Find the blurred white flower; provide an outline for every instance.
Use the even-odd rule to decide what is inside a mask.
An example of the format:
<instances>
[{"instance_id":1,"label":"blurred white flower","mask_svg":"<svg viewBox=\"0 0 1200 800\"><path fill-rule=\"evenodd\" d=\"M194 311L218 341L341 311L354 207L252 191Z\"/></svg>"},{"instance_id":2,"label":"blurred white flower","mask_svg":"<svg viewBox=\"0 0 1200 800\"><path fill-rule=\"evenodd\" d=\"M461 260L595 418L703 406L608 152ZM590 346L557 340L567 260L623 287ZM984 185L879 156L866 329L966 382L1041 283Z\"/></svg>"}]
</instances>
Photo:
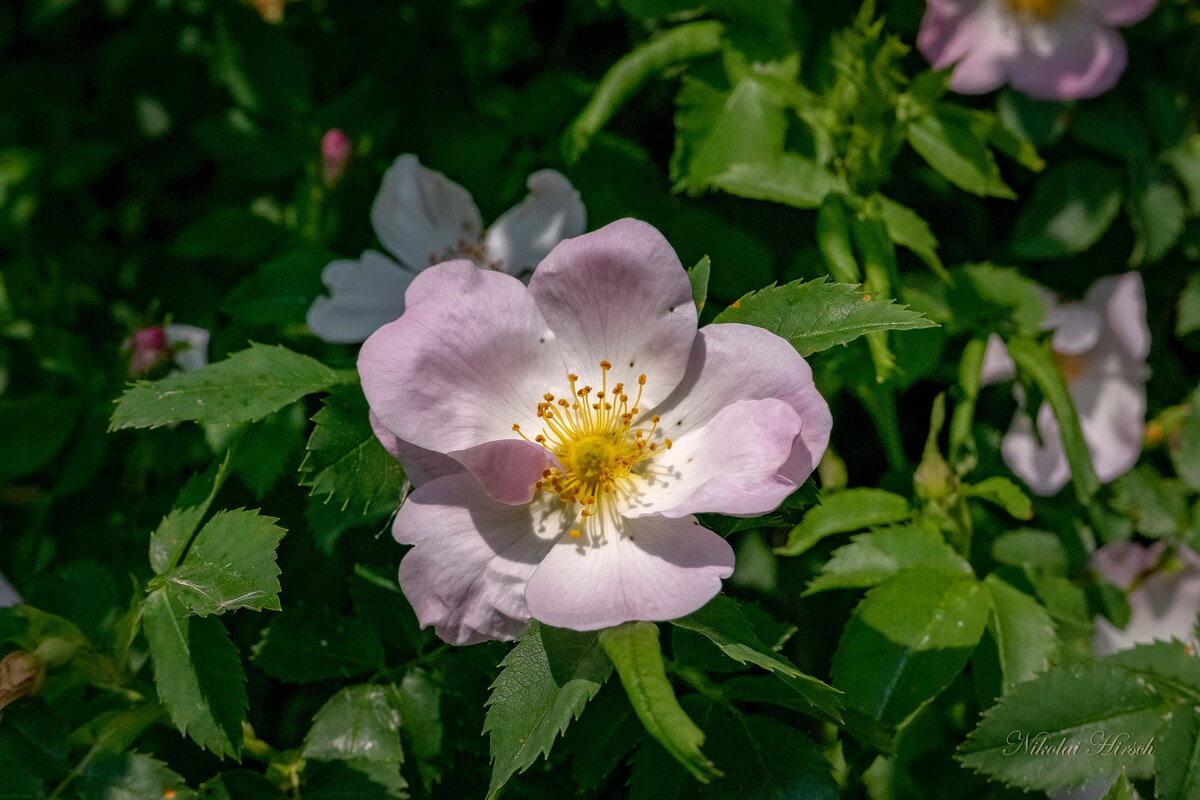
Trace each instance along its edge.
<instances>
[{"instance_id":1,"label":"blurred white flower","mask_svg":"<svg viewBox=\"0 0 1200 800\"><path fill-rule=\"evenodd\" d=\"M1051 342L1055 363L1068 385L1097 476L1105 483L1127 472L1138 460L1144 437L1146 405L1145 383L1150 374L1146 362L1150 343L1143 286L1139 273L1129 273L1096 281L1081 302L1064 302L1047 292L1048 314L1044 326L1054 332ZM1007 465L1038 495L1053 495L1071 478L1056 419L1048 403L1043 403L1036 413L1041 442L1034 434L1029 414L1024 411L1024 396L1019 386L1014 388L1021 407L1002 443L1002 455ZM980 379L984 385L1012 379L1016 370L999 336L990 337Z\"/></svg>"},{"instance_id":2,"label":"blurred white flower","mask_svg":"<svg viewBox=\"0 0 1200 800\"><path fill-rule=\"evenodd\" d=\"M8 581L2 573L0 573L0 607L7 607L17 605L21 603L22 599L13 586Z\"/></svg>"},{"instance_id":3,"label":"blurred white flower","mask_svg":"<svg viewBox=\"0 0 1200 800\"><path fill-rule=\"evenodd\" d=\"M484 230L479 210L468 191L445 176L422 166L416 156L408 154L399 157L386 173L371 212L372 225L387 254L368 249L358 260L337 260L327 265L321 278L331 294L315 300L308 313L308 327L318 338L335 343L360 343L381 326L398 318L404 312L404 293L417 272L438 263L465 257L480 267L519 275L533 269L559 241L580 235L586 230L586 213L578 193L564 176L555 170L541 170L531 174L526 182L531 194Z\"/></svg>"}]
</instances>

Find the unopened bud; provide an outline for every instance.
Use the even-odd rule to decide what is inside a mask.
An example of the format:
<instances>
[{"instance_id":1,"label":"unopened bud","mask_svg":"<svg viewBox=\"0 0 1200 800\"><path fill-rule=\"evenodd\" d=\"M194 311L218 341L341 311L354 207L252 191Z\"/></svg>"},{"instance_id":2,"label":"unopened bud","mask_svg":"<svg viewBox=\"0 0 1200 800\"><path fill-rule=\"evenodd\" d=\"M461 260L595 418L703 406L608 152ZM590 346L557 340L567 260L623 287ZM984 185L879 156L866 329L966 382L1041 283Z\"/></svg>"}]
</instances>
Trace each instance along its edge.
<instances>
[{"instance_id":1,"label":"unopened bud","mask_svg":"<svg viewBox=\"0 0 1200 800\"><path fill-rule=\"evenodd\" d=\"M45 672L44 665L35 654L19 649L7 655L0 662L0 710L14 702L38 694L44 682Z\"/></svg>"},{"instance_id":2,"label":"unopened bud","mask_svg":"<svg viewBox=\"0 0 1200 800\"><path fill-rule=\"evenodd\" d=\"M251 0L252 5L264 21L273 24L277 24L282 22L284 18L284 10L287 0Z\"/></svg>"},{"instance_id":3,"label":"unopened bud","mask_svg":"<svg viewBox=\"0 0 1200 800\"><path fill-rule=\"evenodd\" d=\"M136 330L126 341L125 348L131 352L129 370L132 377L140 377L148 373L166 361L170 355L170 346L163 326L157 325Z\"/></svg>"},{"instance_id":4,"label":"unopened bud","mask_svg":"<svg viewBox=\"0 0 1200 800\"><path fill-rule=\"evenodd\" d=\"M352 144L348 136L340 129L332 128L325 133L321 141L322 171L322 178L324 186L329 190L338 184L344 174L352 153Z\"/></svg>"},{"instance_id":5,"label":"unopened bud","mask_svg":"<svg viewBox=\"0 0 1200 800\"><path fill-rule=\"evenodd\" d=\"M79 642L62 637L51 637L40 642L35 652L35 656L47 669L56 670L70 662L75 656L79 649Z\"/></svg>"}]
</instances>

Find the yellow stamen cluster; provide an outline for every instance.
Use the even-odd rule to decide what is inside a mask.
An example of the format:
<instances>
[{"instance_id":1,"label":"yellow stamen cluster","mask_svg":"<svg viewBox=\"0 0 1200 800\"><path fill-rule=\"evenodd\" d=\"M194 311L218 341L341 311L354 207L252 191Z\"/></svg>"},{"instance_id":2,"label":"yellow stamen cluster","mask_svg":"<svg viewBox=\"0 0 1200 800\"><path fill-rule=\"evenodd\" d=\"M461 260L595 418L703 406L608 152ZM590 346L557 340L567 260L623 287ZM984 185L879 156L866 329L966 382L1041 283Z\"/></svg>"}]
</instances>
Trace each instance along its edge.
<instances>
[{"instance_id":1,"label":"yellow stamen cluster","mask_svg":"<svg viewBox=\"0 0 1200 800\"><path fill-rule=\"evenodd\" d=\"M1062 353L1052 349L1051 356L1052 362L1058 371L1064 378L1068 384L1072 383L1084 374L1087 364L1087 358L1083 355Z\"/></svg>"},{"instance_id":2,"label":"yellow stamen cluster","mask_svg":"<svg viewBox=\"0 0 1200 800\"><path fill-rule=\"evenodd\" d=\"M1074 5L1075 0L1006 0L1007 4L1014 14L1044 22L1055 20Z\"/></svg>"},{"instance_id":3,"label":"yellow stamen cluster","mask_svg":"<svg viewBox=\"0 0 1200 800\"><path fill-rule=\"evenodd\" d=\"M636 426L647 375L638 375L636 395L631 398L622 382L609 387L608 376L613 364L605 360L600 362L601 386L598 391L589 385L580 385L579 375L568 374L569 394L560 398L548 392L537 405L537 417L543 422L543 431L530 438L514 423L513 430L526 440L539 444L555 455L562 467L545 470L535 488L557 495L563 503L581 505L579 526L570 530L571 537L579 538L584 521L598 513L604 501L618 491L637 463L672 445L671 439L654 440L660 419L656 414L648 418L648 427L643 423Z\"/></svg>"}]
</instances>

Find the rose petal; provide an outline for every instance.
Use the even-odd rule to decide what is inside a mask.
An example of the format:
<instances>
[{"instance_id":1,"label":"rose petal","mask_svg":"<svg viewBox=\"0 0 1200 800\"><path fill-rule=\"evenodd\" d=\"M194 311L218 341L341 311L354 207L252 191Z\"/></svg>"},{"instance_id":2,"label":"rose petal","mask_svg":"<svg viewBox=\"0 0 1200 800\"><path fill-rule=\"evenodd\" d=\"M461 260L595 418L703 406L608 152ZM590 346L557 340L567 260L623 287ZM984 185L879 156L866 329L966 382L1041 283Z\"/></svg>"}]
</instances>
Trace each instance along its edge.
<instances>
[{"instance_id":1,"label":"rose petal","mask_svg":"<svg viewBox=\"0 0 1200 800\"><path fill-rule=\"evenodd\" d=\"M1042 439L1040 446L1035 438L1029 416L1020 409L1001 444L1001 452L1004 460L1011 470L1023 480L1036 495L1049 496L1058 492L1070 479L1070 471L1059 433L1057 421L1048 403L1042 403L1037 415L1038 426Z\"/></svg>"},{"instance_id":2,"label":"rose petal","mask_svg":"<svg viewBox=\"0 0 1200 800\"><path fill-rule=\"evenodd\" d=\"M464 472L461 464L448 456L418 447L402 440L386 428L373 412L369 412L368 418L373 431L380 442L389 453L400 461L406 477L414 487L419 486L434 478Z\"/></svg>"},{"instance_id":3,"label":"rose petal","mask_svg":"<svg viewBox=\"0 0 1200 800\"><path fill-rule=\"evenodd\" d=\"M1 572L0 575L0 607L10 607L23 603L22 598L12 585Z\"/></svg>"},{"instance_id":4,"label":"rose petal","mask_svg":"<svg viewBox=\"0 0 1200 800\"><path fill-rule=\"evenodd\" d=\"M762 328L734 323L706 325L696 338L687 373L672 396L652 411L661 416L662 434L673 439L682 437L690 431L707 426L724 408L743 400L779 399L790 405L800 418L800 433L794 440L790 458L779 470L779 475L797 485L801 484L816 467L827 447L832 421L828 405L816 389L810 367L786 340Z\"/></svg>"},{"instance_id":5,"label":"rose petal","mask_svg":"<svg viewBox=\"0 0 1200 800\"><path fill-rule=\"evenodd\" d=\"M553 170L541 170L529 176L526 184L531 193L520 203L505 213L488 229L484 240L489 262L498 263L507 272L514 275L533 269L562 240L578 236L586 231L586 212L578 193L562 174Z\"/></svg>"},{"instance_id":6,"label":"rose petal","mask_svg":"<svg viewBox=\"0 0 1200 800\"><path fill-rule=\"evenodd\" d=\"M1082 12L1065 16L1051 24L1026 26L1023 32L1025 43L1021 57L1012 63L1011 82L1014 87L1037 99L1050 100L1066 100L1093 97L1111 88L1125 68L1126 50L1121 37Z\"/></svg>"},{"instance_id":7,"label":"rose petal","mask_svg":"<svg viewBox=\"0 0 1200 800\"><path fill-rule=\"evenodd\" d=\"M595 518L584 539L564 538L555 544L528 582L525 595L531 615L546 624L580 630L595 630L634 620L660 621L678 618L700 608L721 590L721 581L733 572L734 554L727 542L691 518L669 519L662 517L622 518L616 516Z\"/></svg>"},{"instance_id":8,"label":"rose petal","mask_svg":"<svg viewBox=\"0 0 1200 800\"><path fill-rule=\"evenodd\" d=\"M479 269L464 260L435 266L417 276L407 295L408 311L399 319L381 328L364 343L358 361L363 388L372 409L386 428L401 439L422 448L451 455L469 468L491 470L494 460L462 452L499 439L522 444L512 425L518 424L533 434L542 428L535 409L543 394L566 381L554 338L525 287L512 276ZM505 475L485 477L502 481L504 496L511 496L511 485L520 483L529 489L545 467L534 469L530 459L521 459L525 469L506 468Z\"/></svg>"},{"instance_id":9,"label":"rose petal","mask_svg":"<svg viewBox=\"0 0 1200 800\"><path fill-rule=\"evenodd\" d=\"M315 336L332 343L360 343L381 326L398 318L404 311L404 295L415 275L382 253L368 250L359 260L340 260L332 262L323 269L322 280L330 291L330 296L317 298L308 311L307 320L309 329Z\"/></svg>"},{"instance_id":10,"label":"rose petal","mask_svg":"<svg viewBox=\"0 0 1200 800\"><path fill-rule=\"evenodd\" d=\"M627 219L558 244L535 271L528 288L551 329L555 332L568 369L579 374L584 383L599 386L601 360L612 362L612 382L622 381L628 386L635 386L638 374L647 374L642 411L667 397L683 375L697 327L697 316L687 275L669 244L657 230L643 222Z\"/></svg>"},{"instance_id":11,"label":"rose petal","mask_svg":"<svg viewBox=\"0 0 1200 800\"><path fill-rule=\"evenodd\" d=\"M200 370L208 364L208 349L210 338L210 332L206 329L190 325L179 324L164 325L164 333L166 341L174 350L174 360L177 366L184 370Z\"/></svg>"},{"instance_id":12,"label":"rose petal","mask_svg":"<svg viewBox=\"0 0 1200 800\"><path fill-rule=\"evenodd\" d=\"M1020 52L1019 29L1011 15L1004 12L996 2L973 0L958 2L954 0L934 0L928 3L917 41L922 52L937 70L955 64L949 84L954 91L971 94L985 93L996 89L1007 80L1010 63Z\"/></svg>"},{"instance_id":13,"label":"rose petal","mask_svg":"<svg viewBox=\"0 0 1200 800\"><path fill-rule=\"evenodd\" d=\"M418 270L449 257L449 252L457 248L460 243L473 244L478 243L482 230L482 223L478 209L470 195L465 189L442 174L423 167L415 155L406 154L397 158L385 174L380 190L372 206L371 218L376 234L385 247L405 265Z\"/></svg>"},{"instance_id":14,"label":"rose petal","mask_svg":"<svg viewBox=\"0 0 1200 800\"><path fill-rule=\"evenodd\" d=\"M620 498L619 512L626 517L640 517L653 514L676 518L698 513L711 512L742 516L756 516L773 510L798 487L796 483L780 475L779 471L788 459L802 427L802 420L796 410L784 400L768 398L760 400L744 400L728 405L702 426L693 428L673 443L673 447L652 458L649 469L637 476L635 487Z\"/></svg>"},{"instance_id":15,"label":"rose petal","mask_svg":"<svg viewBox=\"0 0 1200 800\"><path fill-rule=\"evenodd\" d=\"M1096 474L1100 481L1106 483L1127 472L1137 461L1143 445L1145 429L1146 395L1143 382L1119 375L1109 375L1097 377L1085 377L1071 383L1070 392L1078 411L1080 422Z\"/></svg>"},{"instance_id":16,"label":"rose petal","mask_svg":"<svg viewBox=\"0 0 1200 800\"><path fill-rule=\"evenodd\" d=\"M1193 647L1198 644L1196 633L1197 618L1200 613L1200 570L1196 569L1193 552L1180 547L1178 560L1170 560L1147 578L1128 594L1130 616L1128 624L1120 630L1104 619L1097 618L1093 647L1097 655L1105 655L1155 641L1179 640ZM1162 547L1155 550L1147 549L1147 557L1153 553L1155 560Z\"/></svg>"},{"instance_id":17,"label":"rose petal","mask_svg":"<svg viewBox=\"0 0 1200 800\"><path fill-rule=\"evenodd\" d=\"M1126 273L1121 275L1104 278L1095 282L1086 295L1085 302L1104 316L1108 328L1125 355L1134 360L1143 361L1147 358L1150 348L1150 336L1146 320L1147 312L1142 277L1137 273Z\"/></svg>"},{"instance_id":18,"label":"rose petal","mask_svg":"<svg viewBox=\"0 0 1200 800\"><path fill-rule=\"evenodd\" d=\"M529 617L524 587L553 544L564 532L566 522L555 499L522 506L503 505L489 498L480 485L467 474L439 477L416 489L399 510L392 530L397 541L416 546L402 558L399 581L422 626L434 625L438 635L451 644L467 644L487 638L512 639L520 632L521 623Z\"/></svg>"},{"instance_id":19,"label":"rose petal","mask_svg":"<svg viewBox=\"0 0 1200 800\"><path fill-rule=\"evenodd\" d=\"M1128 590L1141 573L1149 571L1158 561L1167 544L1161 541L1147 547L1130 541L1120 541L1104 545L1093 552L1089 565L1105 580L1123 590Z\"/></svg>"},{"instance_id":20,"label":"rose petal","mask_svg":"<svg viewBox=\"0 0 1200 800\"><path fill-rule=\"evenodd\" d=\"M1080 303L1063 303L1052 307L1046 318L1046 327L1053 330L1052 345L1053 349L1061 353L1075 355L1085 353L1094 347L1102 335L1104 324L1104 319L1101 313L1088 305Z\"/></svg>"},{"instance_id":21,"label":"rose petal","mask_svg":"<svg viewBox=\"0 0 1200 800\"><path fill-rule=\"evenodd\" d=\"M980 383L984 386L1012 380L1016 377L1015 364L1009 355L1002 339L997 335L993 334L988 337L980 373Z\"/></svg>"},{"instance_id":22,"label":"rose petal","mask_svg":"<svg viewBox=\"0 0 1200 800\"><path fill-rule=\"evenodd\" d=\"M1117 27L1130 26L1142 20L1152 12L1159 0L1091 0L1092 9L1106 25Z\"/></svg>"}]
</instances>

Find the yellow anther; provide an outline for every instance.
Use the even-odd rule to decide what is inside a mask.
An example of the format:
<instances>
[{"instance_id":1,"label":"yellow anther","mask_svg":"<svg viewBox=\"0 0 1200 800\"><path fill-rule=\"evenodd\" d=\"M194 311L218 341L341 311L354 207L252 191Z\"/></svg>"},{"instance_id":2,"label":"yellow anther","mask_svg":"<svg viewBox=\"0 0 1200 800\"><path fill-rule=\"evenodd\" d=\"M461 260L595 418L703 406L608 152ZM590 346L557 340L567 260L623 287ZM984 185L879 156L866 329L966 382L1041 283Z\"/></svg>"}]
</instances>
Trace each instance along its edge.
<instances>
[{"instance_id":1,"label":"yellow anther","mask_svg":"<svg viewBox=\"0 0 1200 800\"><path fill-rule=\"evenodd\" d=\"M606 360L599 361L601 369L606 371L612 368L612 366L610 362Z\"/></svg>"},{"instance_id":2,"label":"yellow anther","mask_svg":"<svg viewBox=\"0 0 1200 800\"><path fill-rule=\"evenodd\" d=\"M638 382L639 386L645 386L647 381L647 377L645 373L639 375Z\"/></svg>"},{"instance_id":3,"label":"yellow anther","mask_svg":"<svg viewBox=\"0 0 1200 800\"><path fill-rule=\"evenodd\" d=\"M573 538L577 539L581 537L581 532L577 529L573 529L569 531L569 535Z\"/></svg>"}]
</instances>

